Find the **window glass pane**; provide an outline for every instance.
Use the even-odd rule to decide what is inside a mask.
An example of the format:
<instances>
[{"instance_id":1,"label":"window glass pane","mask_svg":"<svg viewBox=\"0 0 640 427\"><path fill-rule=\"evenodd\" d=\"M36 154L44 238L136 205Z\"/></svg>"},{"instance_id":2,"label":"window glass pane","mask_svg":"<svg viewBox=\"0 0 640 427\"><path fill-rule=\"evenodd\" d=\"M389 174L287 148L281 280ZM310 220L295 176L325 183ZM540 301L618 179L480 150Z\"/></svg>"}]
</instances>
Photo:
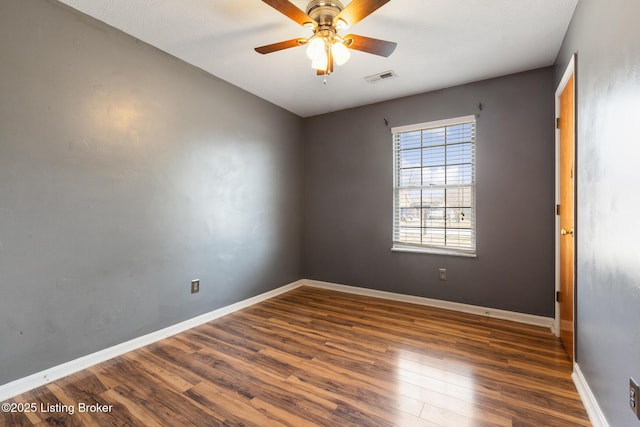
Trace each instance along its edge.
<instances>
[{"instance_id":1,"label":"window glass pane","mask_svg":"<svg viewBox=\"0 0 640 427\"><path fill-rule=\"evenodd\" d=\"M408 150L400 150L400 162L399 166L401 169L415 167L421 167L421 149L410 149Z\"/></svg>"},{"instance_id":2,"label":"window glass pane","mask_svg":"<svg viewBox=\"0 0 640 427\"><path fill-rule=\"evenodd\" d=\"M423 229L423 235L422 242L424 245L435 246L445 246L445 230L442 228L432 228L430 229Z\"/></svg>"},{"instance_id":3,"label":"window glass pane","mask_svg":"<svg viewBox=\"0 0 640 427\"><path fill-rule=\"evenodd\" d=\"M447 219L447 228L464 229L471 228L471 208L448 208L446 213Z\"/></svg>"},{"instance_id":4,"label":"window glass pane","mask_svg":"<svg viewBox=\"0 0 640 427\"><path fill-rule=\"evenodd\" d=\"M399 187L408 186L421 186L421 168L416 168L414 169L403 169L399 171Z\"/></svg>"},{"instance_id":5,"label":"window glass pane","mask_svg":"<svg viewBox=\"0 0 640 427\"><path fill-rule=\"evenodd\" d=\"M422 146L427 147L437 145L441 145L445 143L445 128L433 128L435 129L422 130Z\"/></svg>"},{"instance_id":6,"label":"window glass pane","mask_svg":"<svg viewBox=\"0 0 640 427\"><path fill-rule=\"evenodd\" d=\"M408 132L399 134L399 145L401 150L413 148L419 148L421 144L421 131L415 131L413 132Z\"/></svg>"},{"instance_id":7,"label":"window glass pane","mask_svg":"<svg viewBox=\"0 0 640 427\"><path fill-rule=\"evenodd\" d=\"M472 167L469 163L464 165L456 165L447 167L446 176L446 180L447 184L453 185L460 184L472 184Z\"/></svg>"},{"instance_id":8,"label":"window glass pane","mask_svg":"<svg viewBox=\"0 0 640 427\"><path fill-rule=\"evenodd\" d=\"M452 143L461 142L471 141L472 137L472 123L466 123L458 125L448 126L446 131L447 141L448 143Z\"/></svg>"},{"instance_id":9,"label":"window glass pane","mask_svg":"<svg viewBox=\"0 0 640 427\"><path fill-rule=\"evenodd\" d=\"M472 202L471 187L460 187L458 188L450 188L446 190L446 206L451 208L454 207L470 207Z\"/></svg>"},{"instance_id":10,"label":"window glass pane","mask_svg":"<svg viewBox=\"0 0 640 427\"><path fill-rule=\"evenodd\" d=\"M470 143L447 145L446 150L447 164L472 163L472 147Z\"/></svg>"},{"instance_id":11,"label":"window glass pane","mask_svg":"<svg viewBox=\"0 0 640 427\"><path fill-rule=\"evenodd\" d=\"M421 244L421 228L410 228L400 227L398 236L400 241L405 243L414 244Z\"/></svg>"},{"instance_id":12,"label":"window glass pane","mask_svg":"<svg viewBox=\"0 0 640 427\"><path fill-rule=\"evenodd\" d=\"M445 146L436 146L422 149L422 166L441 166L445 165Z\"/></svg>"},{"instance_id":13,"label":"window glass pane","mask_svg":"<svg viewBox=\"0 0 640 427\"><path fill-rule=\"evenodd\" d=\"M462 247L472 247L471 242L472 239L471 230L457 229L447 229L446 234L447 246Z\"/></svg>"},{"instance_id":14,"label":"window glass pane","mask_svg":"<svg viewBox=\"0 0 640 427\"><path fill-rule=\"evenodd\" d=\"M421 209L418 207L414 208L400 208L399 214L400 226L403 227L420 227L421 223L420 222Z\"/></svg>"},{"instance_id":15,"label":"window glass pane","mask_svg":"<svg viewBox=\"0 0 640 427\"><path fill-rule=\"evenodd\" d=\"M422 185L428 186L431 185L445 185L445 167L439 166L441 167L427 167L423 168L423 174Z\"/></svg>"},{"instance_id":16,"label":"window glass pane","mask_svg":"<svg viewBox=\"0 0 640 427\"><path fill-rule=\"evenodd\" d=\"M441 207L425 207L423 210L423 225L426 227L444 227L446 218L445 213L445 208Z\"/></svg>"},{"instance_id":17,"label":"window glass pane","mask_svg":"<svg viewBox=\"0 0 640 427\"><path fill-rule=\"evenodd\" d=\"M400 208L418 207L420 206L421 198L421 190L417 189L416 190L400 189L399 192L398 203Z\"/></svg>"},{"instance_id":18,"label":"window glass pane","mask_svg":"<svg viewBox=\"0 0 640 427\"><path fill-rule=\"evenodd\" d=\"M445 207L445 189L439 189L427 189L421 190L422 198L422 205L425 207Z\"/></svg>"}]
</instances>

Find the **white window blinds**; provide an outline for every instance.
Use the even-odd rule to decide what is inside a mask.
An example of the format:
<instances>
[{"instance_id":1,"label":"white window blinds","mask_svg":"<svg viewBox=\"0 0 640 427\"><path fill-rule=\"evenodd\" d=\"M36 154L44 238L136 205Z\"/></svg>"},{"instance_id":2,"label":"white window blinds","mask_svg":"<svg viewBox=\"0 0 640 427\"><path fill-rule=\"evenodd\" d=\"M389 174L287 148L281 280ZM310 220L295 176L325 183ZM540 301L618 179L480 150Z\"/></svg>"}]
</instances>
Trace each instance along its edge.
<instances>
[{"instance_id":1,"label":"white window blinds","mask_svg":"<svg viewBox=\"0 0 640 427\"><path fill-rule=\"evenodd\" d=\"M475 216L475 115L453 119L393 128L394 180L393 249L442 250L464 254L475 254L476 221Z\"/></svg>"}]
</instances>

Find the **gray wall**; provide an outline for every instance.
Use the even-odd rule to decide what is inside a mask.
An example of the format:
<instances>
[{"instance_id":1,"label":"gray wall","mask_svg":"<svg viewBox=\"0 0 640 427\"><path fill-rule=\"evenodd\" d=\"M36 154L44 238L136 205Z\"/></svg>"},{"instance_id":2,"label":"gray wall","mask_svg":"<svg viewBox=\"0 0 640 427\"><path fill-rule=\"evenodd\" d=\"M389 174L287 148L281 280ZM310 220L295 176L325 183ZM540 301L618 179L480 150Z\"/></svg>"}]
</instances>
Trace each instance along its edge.
<instances>
[{"instance_id":1,"label":"gray wall","mask_svg":"<svg viewBox=\"0 0 640 427\"><path fill-rule=\"evenodd\" d=\"M38 0L0 0L0 384L99 350L299 279L301 244L301 119L107 26L52 1ZM201 293L192 296L188 289L192 278L201 278Z\"/></svg>"},{"instance_id":2,"label":"gray wall","mask_svg":"<svg viewBox=\"0 0 640 427\"><path fill-rule=\"evenodd\" d=\"M305 147L305 202L303 276L308 278L552 317L554 313L554 208L553 68L542 69L306 119L304 123ZM471 258L392 252L392 158L391 127L461 116L477 114L477 258ZM448 282L438 282L437 267L448 268Z\"/></svg>"},{"instance_id":3,"label":"gray wall","mask_svg":"<svg viewBox=\"0 0 640 427\"><path fill-rule=\"evenodd\" d=\"M640 208L640 191L638 187L638 161L640 157L640 140L637 129L640 113L640 33L638 26L640 3L636 0L618 0L612 1L580 0L557 62L556 85L564 71L572 53L578 52L576 73L578 129L577 136L577 309L577 361L611 426L640 426L628 405L628 387L630 375L640 382L640 230L636 223Z\"/></svg>"}]
</instances>

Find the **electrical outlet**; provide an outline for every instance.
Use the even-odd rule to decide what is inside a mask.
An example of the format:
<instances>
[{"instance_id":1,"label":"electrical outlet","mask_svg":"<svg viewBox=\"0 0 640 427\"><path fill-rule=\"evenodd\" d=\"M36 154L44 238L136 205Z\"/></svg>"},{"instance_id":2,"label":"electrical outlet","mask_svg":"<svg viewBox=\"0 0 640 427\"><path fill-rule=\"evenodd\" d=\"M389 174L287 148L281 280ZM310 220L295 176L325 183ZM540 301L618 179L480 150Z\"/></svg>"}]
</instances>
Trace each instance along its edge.
<instances>
[{"instance_id":1,"label":"electrical outlet","mask_svg":"<svg viewBox=\"0 0 640 427\"><path fill-rule=\"evenodd\" d=\"M200 281L199 279L195 279L191 281L191 292L192 294L197 293L199 292L200 286Z\"/></svg>"},{"instance_id":2,"label":"electrical outlet","mask_svg":"<svg viewBox=\"0 0 640 427\"><path fill-rule=\"evenodd\" d=\"M438 270L439 276L439 280L442 281L447 281L447 269L445 268L439 268Z\"/></svg>"},{"instance_id":3,"label":"electrical outlet","mask_svg":"<svg viewBox=\"0 0 640 427\"><path fill-rule=\"evenodd\" d=\"M640 388L637 382L632 378L630 378L629 397L629 403L632 410L636 415L639 420L640 418Z\"/></svg>"}]
</instances>

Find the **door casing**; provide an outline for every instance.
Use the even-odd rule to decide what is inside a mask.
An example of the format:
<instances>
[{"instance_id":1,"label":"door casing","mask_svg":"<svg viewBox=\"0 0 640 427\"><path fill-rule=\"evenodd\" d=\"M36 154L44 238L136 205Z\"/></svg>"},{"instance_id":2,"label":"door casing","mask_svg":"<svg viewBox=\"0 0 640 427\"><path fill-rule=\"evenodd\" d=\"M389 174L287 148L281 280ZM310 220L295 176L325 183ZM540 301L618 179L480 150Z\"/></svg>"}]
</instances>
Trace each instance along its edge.
<instances>
[{"instance_id":1,"label":"door casing","mask_svg":"<svg viewBox=\"0 0 640 427\"><path fill-rule=\"evenodd\" d=\"M576 271L577 247L576 243L577 239L577 213L576 209L577 191L577 136L576 132L577 128L577 107L576 53L571 58L555 93L555 118L560 117L560 97L573 75L573 98L574 122L573 143L574 147L573 176L573 192L574 196L573 205L573 225L574 233L572 237L564 236L561 235L560 219L559 215L555 215L555 226L554 230L555 238L555 282L556 295L561 290L560 267L560 238L571 238L573 242L573 294L572 298L573 312L573 354L569 356L575 361L576 351L576 334L577 330L576 315L576 304L577 288ZM555 147L556 151L555 162L555 172L556 206L560 205L560 130L556 128L555 135ZM559 338L561 330L560 324L561 318L560 303L555 299L555 309L554 332Z\"/></svg>"}]
</instances>

